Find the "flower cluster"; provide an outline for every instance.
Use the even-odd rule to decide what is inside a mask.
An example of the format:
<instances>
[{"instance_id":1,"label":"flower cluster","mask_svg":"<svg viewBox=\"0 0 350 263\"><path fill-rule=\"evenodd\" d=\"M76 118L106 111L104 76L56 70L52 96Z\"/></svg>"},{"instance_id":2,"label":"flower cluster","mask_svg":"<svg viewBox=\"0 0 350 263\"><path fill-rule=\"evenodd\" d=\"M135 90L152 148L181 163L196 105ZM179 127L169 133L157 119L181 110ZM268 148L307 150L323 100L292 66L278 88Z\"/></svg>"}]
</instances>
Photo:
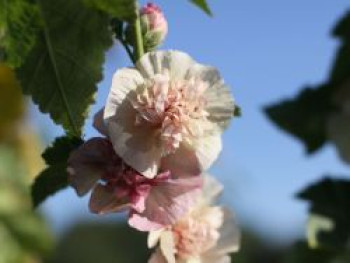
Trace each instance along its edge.
<instances>
[{"instance_id":1,"label":"flower cluster","mask_svg":"<svg viewBox=\"0 0 350 263\"><path fill-rule=\"evenodd\" d=\"M115 73L105 107L95 115L94 126L101 134L101 138L92 138L71 154L68 163L69 181L80 197L92 190L89 207L92 213L101 214L128 211L128 224L137 230L149 232L148 244L150 248L158 246L148 263L188 263L231 262L228 254L237 251L239 246L239 232L232 214L226 209L214 204L223 187L205 172L217 158L222 148L221 135L234 115L235 105L228 88L215 68L197 63L188 55L179 51L153 51L142 56L133 68L121 68ZM164 17L155 5L147 5L141 12L142 16L147 14L151 29L161 24L165 28Z\"/></svg>"}]
</instances>

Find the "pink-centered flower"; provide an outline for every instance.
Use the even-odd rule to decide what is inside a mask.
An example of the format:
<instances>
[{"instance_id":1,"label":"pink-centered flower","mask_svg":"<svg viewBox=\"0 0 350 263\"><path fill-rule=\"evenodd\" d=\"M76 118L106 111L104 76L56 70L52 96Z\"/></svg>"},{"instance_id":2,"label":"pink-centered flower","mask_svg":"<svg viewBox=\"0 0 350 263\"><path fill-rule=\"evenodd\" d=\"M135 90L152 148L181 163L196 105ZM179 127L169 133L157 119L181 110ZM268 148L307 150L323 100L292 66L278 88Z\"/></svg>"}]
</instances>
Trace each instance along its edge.
<instances>
[{"instance_id":1,"label":"pink-centered flower","mask_svg":"<svg viewBox=\"0 0 350 263\"><path fill-rule=\"evenodd\" d=\"M191 175L184 170L172 170L164 166L164 170L151 179L145 177L135 170L123 162L123 160L117 156L109 140L104 138L92 138L71 154L68 162L68 170L70 183L75 189L80 197L93 189L91 196L89 205L90 209L93 213L103 214L129 210L129 224L133 227L141 231L146 231L155 230L174 223L182 216L186 214L197 198L201 184L201 177L197 174Z\"/></svg>"},{"instance_id":2,"label":"pink-centered flower","mask_svg":"<svg viewBox=\"0 0 350 263\"><path fill-rule=\"evenodd\" d=\"M112 85L104 111L104 122L107 134L111 141L116 152L126 163L145 176L151 178L155 176L162 162L184 164L188 161L182 157L182 152L192 152L199 161L201 170L207 170L217 158L221 150L221 134L228 124L234 114L234 103L229 91L216 69L211 67L198 64L185 53L177 51L157 51L148 53L138 61L135 68L125 68L117 71L114 76Z\"/></svg>"},{"instance_id":3,"label":"pink-centered flower","mask_svg":"<svg viewBox=\"0 0 350 263\"><path fill-rule=\"evenodd\" d=\"M230 258L228 254L237 251L239 247L240 233L233 217L229 210L216 206L210 205L210 199L214 199L219 192L217 186L210 186L210 191L208 197L205 190L203 193L203 197L192 210L188 214L173 225L161 230L150 232L148 242L149 247L153 247L159 242L159 246L150 259L148 263L227 263L231 262ZM209 183L216 183L212 178Z\"/></svg>"}]
</instances>

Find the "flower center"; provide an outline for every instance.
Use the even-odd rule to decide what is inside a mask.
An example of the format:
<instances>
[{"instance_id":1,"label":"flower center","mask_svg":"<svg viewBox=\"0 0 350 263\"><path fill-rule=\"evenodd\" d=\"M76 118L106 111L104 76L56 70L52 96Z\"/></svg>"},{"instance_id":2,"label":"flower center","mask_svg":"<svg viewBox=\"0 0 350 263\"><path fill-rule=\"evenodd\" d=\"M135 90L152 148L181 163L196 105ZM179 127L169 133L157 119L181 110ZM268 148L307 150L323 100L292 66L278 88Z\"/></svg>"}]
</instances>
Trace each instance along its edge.
<instances>
[{"instance_id":1,"label":"flower center","mask_svg":"<svg viewBox=\"0 0 350 263\"><path fill-rule=\"evenodd\" d=\"M137 95L136 99L132 100L132 104L137 113L135 123L137 125L150 125L159 130L164 155L174 152L179 146L181 142L191 143L191 139L200 137L204 131L201 122L205 121L209 113L205 110L206 102L203 94L209 85L202 81L194 79L178 81L174 81L163 75L157 75L151 80L146 81L142 88L142 93Z\"/></svg>"}]
</instances>

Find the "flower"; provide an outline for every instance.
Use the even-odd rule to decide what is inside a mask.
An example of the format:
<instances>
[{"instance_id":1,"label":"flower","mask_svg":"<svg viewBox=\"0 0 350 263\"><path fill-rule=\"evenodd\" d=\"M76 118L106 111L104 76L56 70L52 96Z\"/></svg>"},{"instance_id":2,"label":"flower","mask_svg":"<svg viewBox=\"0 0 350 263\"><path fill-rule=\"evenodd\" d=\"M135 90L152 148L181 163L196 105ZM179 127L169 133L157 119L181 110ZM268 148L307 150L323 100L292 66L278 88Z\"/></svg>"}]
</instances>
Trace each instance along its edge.
<instances>
[{"instance_id":1,"label":"flower","mask_svg":"<svg viewBox=\"0 0 350 263\"><path fill-rule=\"evenodd\" d=\"M166 168L151 179L146 178L126 164L116 155L109 140L105 138L92 138L86 142L71 154L68 161L68 170L70 183L75 189L79 196L84 195L93 189L91 196L89 206L92 213L102 214L129 210L129 224L133 227L141 231L147 231L159 229L175 222L188 211L198 196L198 190L201 186L201 177L196 174L190 175L185 172L180 174L180 170L173 172Z\"/></svg>"},{"instance_id":2,"label":"flower","mask_svg":"<svg viewBox=\"0 0 350 263\"><path fill-rule=\"evenodd\" d=\"M159 246L151 257L148 263L210 263L214 262L221 263L230 263L230 258L227 254L238 251L239 246L240 234L238 228L232 215L228 210L218 206L211 206L210 202L214 200L218 193L218 186L210 187L203 191L203 198L198 201L197 206L175 224L169 227L156 231L150 232L148 240L149 247L154 247L159 241ZM217 184L217 182L211 178L208 182ZM205 194L209 191L209 195Z\"/></svg>"},{"instance_id":3,"label":"flower","mask_svg":"<svg viewBox=\"0 0 350 263\"><path fill-rule=\"evenodd\" d=\"M140 11L140 16L143 35L144 44L147 50L153 50L163 42L168 32L168 24L166 19L163 13L160 8L156 5L152 3L149 3L142 7Z\"/></svg>"},{"instance_id":4,"label":"flower","mask_svg":"<svg viewBox=\"0 0 350 263\"><path fill-rule=\"evenodd\" d=\"M207 170L217 158L221 150L221 133L227 126L234 114L234 107L233 99L216 69L196 63L187 54L177 51L157 51L145 54L137 63L135 68L125 68L117 71L114 75L111 88L104 111L104 121L108 135L117 154L129 165L148 178L153 178L156 174L161 163L189 165L183 156L183 152L193 152L200 163L201 170Z\"/></svg>"}]
</instances>

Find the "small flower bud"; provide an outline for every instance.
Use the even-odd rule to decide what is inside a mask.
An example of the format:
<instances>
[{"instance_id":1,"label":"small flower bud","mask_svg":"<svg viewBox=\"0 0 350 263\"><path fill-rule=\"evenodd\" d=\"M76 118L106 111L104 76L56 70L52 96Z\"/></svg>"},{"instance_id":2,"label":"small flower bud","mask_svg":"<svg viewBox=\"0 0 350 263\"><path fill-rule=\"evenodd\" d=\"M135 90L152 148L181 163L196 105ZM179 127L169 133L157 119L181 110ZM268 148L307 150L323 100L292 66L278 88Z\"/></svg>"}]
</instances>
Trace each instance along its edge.
<instances>
[{"instance_id":1,"label":"small flower bud","mask_svg":"<svg viewBox=\"0 0 350 263\"><path fill-rule=\"evenodd\" d=\"M163 13L160 8L156 5L152 3L148 3L147 5L140 9L141 23L144 40L144 45L147 51L153 50L163 42L168 32L168 24L166 19Z\"/></svg>"}]
</instances>

